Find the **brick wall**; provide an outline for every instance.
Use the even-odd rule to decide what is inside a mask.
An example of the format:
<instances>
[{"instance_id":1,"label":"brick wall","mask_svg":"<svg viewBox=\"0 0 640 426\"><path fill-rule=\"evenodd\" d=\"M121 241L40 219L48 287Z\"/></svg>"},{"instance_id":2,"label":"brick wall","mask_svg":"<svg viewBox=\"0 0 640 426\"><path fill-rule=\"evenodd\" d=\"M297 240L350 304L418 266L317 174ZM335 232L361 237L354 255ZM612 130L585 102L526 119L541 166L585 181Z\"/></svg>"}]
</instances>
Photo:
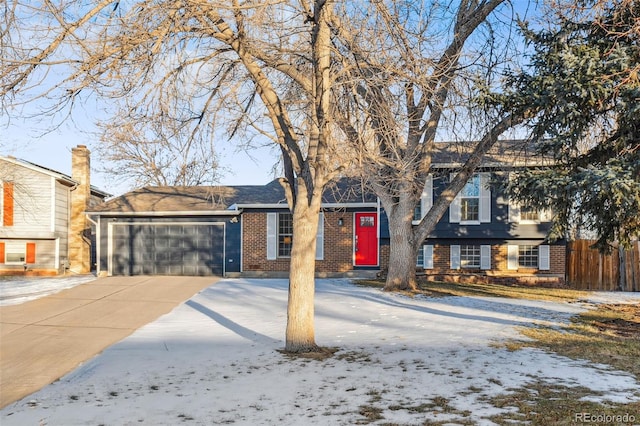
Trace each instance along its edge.
<instances>
[{"instance_id":1,"label":"brick wall","mask_svg":"<svg viewBox=\"0 0 640 426\"><path fill-rule=\"evenodd\" d=\"M434 268L424 271L427 279L435 281L466 282L486 282L510 284L522 284L556 286L564 286L565 254L565 246L550 246L550 270L527 269L511 270L507 269L507 245L491 245L491 270L469 269L450 270L450 246L435 244L433 253ZM324 259L316 261L316 272L321 273L343 273L353 270L353 212L324 212ZM288 258L279 258L275 260L267 260L266 233L267 213L246 212L242 215L243 225L243 248L242 271L249 273L288 273L290 263ZM380 261L381 269L387 269L390 245L380 246ZM340 218L343 222L342 226L337 225Z\"/></svg>"},{"instance_id":2,"label":"brick wall","mask_svg":"<svg viewBox=\"0 0 640 426\"><path fill-rule=\"evenodd\" d=\"M324 212L324 260L316 260L316 271L320 273L326 273L345 272L353 270L353 214L342 212ZM285 272L289 270L289 258L279 258L275 260L267 260L267 237L266 228L267 214L247 212L242 215L243 225L243 248L242 271L247 272ZM340 218L343 222L342 226L337 225Z\"/></svg>"},{"instance_id":3,"label":"brick wall","mask_svg":"<svg viewBox=\"0 0 640 426\"><path fill-rule=\"evenodd\" d=\"M535 268L527 269L509 270L507 266L507 245L491 245L491 270L464 268L456 270L450 268L450 246L435 244L433 250L433 268L419 272L424 274L428 281L438 281L468 283L497 283L513 285L517 284L553 286L565 286L565 260L566 250L564 245L550 245L550 270L539 270ZM382 264L382 269L386 269L388 264L388 256Z\"/></svg>"}]
</instances>

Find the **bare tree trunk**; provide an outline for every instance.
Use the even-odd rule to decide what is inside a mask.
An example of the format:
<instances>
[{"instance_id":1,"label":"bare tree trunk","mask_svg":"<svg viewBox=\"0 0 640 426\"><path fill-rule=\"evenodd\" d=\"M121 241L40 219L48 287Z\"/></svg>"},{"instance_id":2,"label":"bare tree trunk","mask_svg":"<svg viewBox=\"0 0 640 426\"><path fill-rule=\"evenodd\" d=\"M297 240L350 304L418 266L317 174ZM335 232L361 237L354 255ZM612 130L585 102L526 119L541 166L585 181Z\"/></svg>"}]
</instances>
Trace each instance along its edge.
<instances>
[{"instance_id":1,"label":"bare tree trunk","mask_svg":"<svg viewBox=\"0 0 640 426\"><path fill-rule=\"evenodd\" d=\"M417 285L415 271L417 255L417 250L414 243L415 239L412 223L414 208L414 203L411 197L401 196L398 204L392 207L394 213L388 215L389 219L390 243L390 255L387 276L384 291L410 290L417 290Z\"/></svg>"},{"instance_id":2,"label":"bare tree trunk","mask_svg":"<svg viewBox=\"0 0 640 426\"><path fill-rule=\"evenodd\" d=\"M315 268L316 244L320 203L320 199L314 196L310 206L305 193L303 180L299 178L299 197L293 211L293 243L290 262L288 304L285 351L293 353L316 352L319 348L315 342L314 316Z\"/></svg>"}]
</instances>

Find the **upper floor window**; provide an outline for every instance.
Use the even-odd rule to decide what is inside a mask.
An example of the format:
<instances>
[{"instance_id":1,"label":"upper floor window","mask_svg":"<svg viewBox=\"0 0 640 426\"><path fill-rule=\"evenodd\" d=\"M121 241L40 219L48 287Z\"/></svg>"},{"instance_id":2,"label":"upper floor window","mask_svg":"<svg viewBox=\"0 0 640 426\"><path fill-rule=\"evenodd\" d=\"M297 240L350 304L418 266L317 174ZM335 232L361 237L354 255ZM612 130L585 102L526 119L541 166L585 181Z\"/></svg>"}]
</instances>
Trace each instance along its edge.
<instances>
[{"instance_id":1,"label":"upper floor window","mask_svg":"<svg viewBox=\"0 0 640 426\"><path fill-rule=\"evenodd\" d=\"M426 179L422 194L421 195L419 203L414 210L413 221L420 221L428 212L431 208L433 203L433 175L429 174Z\"/></svg>"},{"instance_id":2,"label":"upper floor window","mask_svg":"<svg viewBox=\"0 0 640 426\"><path fill-rule=\"evenodd\" d=\"M528 225L549 222L552 220L552 212L548 209L542 209L534 207L524 202L520 203L514 200L508 200L508 214L509 222ZM513 173L509 173L509 179L513 179Z\"/></svg>"},{"instance_id":3,"label":"upper floor window","mask_svg":"<svg viewBox=\"0 0 640 426\"><path fill-rule=\"evenodd\" d=\"M473 224L487 223L491 222L491 194L489 185L490 173L479 173L473 175L467 182L463 188L450 205L450 223Z\"/></svg>"},{"instance_id":4,"label":"upper floor window","mask_svg":"<svg viewBox=\"0 0 640 426\"><path fill-rule=\"evenodd\" d=\"M0 212L2 216L2 226L14 226L14 186L13 182L3 182L2 187L2 194L1 198L2 206Z\"/></svg>"},{"instance_id":5,"label":"upper floor window","mask_svg":"<svg viewBox=\"0 0 640 426\"><path fill-rule=\"evenodd\" d=\"M466 184L460 193L461 221L479 221L480 199L480 179L479 175L474 175Z\"/></svg>"},{"instance_id":6,"label":"upper floor window","mask_svg":"<svg viewBox=\"0 0 640 426\"><path fill-rule=\"evenodd\" d=\"M540 215L538 210L530 206L521 206L520 209L520 220L523 221L529 221L536 222L540 221Z\"/></svg>"}]
</instances>

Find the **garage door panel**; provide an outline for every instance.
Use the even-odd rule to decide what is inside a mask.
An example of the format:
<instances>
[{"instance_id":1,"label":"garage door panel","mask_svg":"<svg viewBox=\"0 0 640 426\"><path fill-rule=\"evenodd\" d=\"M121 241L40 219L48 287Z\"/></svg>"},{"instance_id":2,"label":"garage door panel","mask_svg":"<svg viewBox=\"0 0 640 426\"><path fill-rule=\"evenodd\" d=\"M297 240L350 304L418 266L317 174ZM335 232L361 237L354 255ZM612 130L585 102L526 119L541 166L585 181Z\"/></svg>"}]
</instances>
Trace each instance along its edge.
<instances>
[{"instance_id":1,"label":"garage door panel","mask_svg":"<svg viewBox=\"0 0 640 426\"><path fill-rule=\"evenodd\" d=\"M137 224L133 225L120 224L113 226L112 239L112 275L223 275L224 227L220 225L209 225Z\"/></svg>"}]
</instances>

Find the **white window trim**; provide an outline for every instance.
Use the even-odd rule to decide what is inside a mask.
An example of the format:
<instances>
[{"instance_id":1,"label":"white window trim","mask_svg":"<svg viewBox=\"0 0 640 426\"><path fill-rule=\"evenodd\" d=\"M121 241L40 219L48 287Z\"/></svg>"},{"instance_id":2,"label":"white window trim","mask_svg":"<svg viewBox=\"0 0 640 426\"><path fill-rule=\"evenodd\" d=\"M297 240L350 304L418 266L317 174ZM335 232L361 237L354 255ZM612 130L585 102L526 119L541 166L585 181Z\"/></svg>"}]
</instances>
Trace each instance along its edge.
<instances>
[{"instance_id":1,"label":"white window trim","mask_svg":"<svg viewBox=\"0 0 640 426\"><path fill-rule=\"evenodd\" d=\"M490 173L486 172L479 172L481 173L476 173L469 179L473 179L476 175L479 176L479 180L480 192L478 197L479 201L479 209L478 220L470 221L463 221L461 214L461 201L462 197L460 191L451 203L449 209L449 223L458 223L461 225L479 225L483 223L491 223L491 190L489 186L490 178ZM450 179L454 178L456 174L451 174Z\"/></svg>"},{"instance_id":2,"label":"white window trim","mask_svg":"<svg viewBox=\"0 0 640 426\"><path fill-rule=\"evenodd\" d=\"M423 253L423 268L426 269L432 269L434 268L433 257L433 245L425 245L422 247Z\"/></svg>"},{"instance_id":3,"label":"white window trim","mask_svg":"<svg viewBox=\"0 0 640 426\"><path fill-rule=\"evenodd\" d=\"M289 256L285 257L278 257L278 212L271 212L267 214L267 260L275 260L279 258L290 258ZM316 238L316 260L324 260L324 212L319 213L318 232Z\"/></svg>"},{"instance_id":4,"label":"white window trim","mask_svg":"<svg viewBox=\"0 0 640 426\"><path fill-rule=\"evenodd\" d=\"M518 259L519 255L519 245L507 245L507 270L519 270L519 263Z\"/></svg>"},{"instance_id":5,"label":"white window trim","mask_svg":"<svg viewBox=\"0 0 640 426\"><path fill-rule=\"evenodd\" d=\"M515 201L508 200L508 217L509 223L516 223L526 225L536 225L542 223L550 222L552 217L551 211L548 209L544 209L538 210L538 220L521 220L521 205ZM508 175L508 179L511 180L513 175L511 171Z\"/></svg>"},{"instance_id":6,"label":"white window trim","mask_svg":"<svg viewBox=\"0 0 640 426\"><path fill-rule=\"evenodd\" d=\"M479 269L481 265L481 255L480 246L473 244L465 244L459 246L460 248L460 267L463 269ZM475 258L475 248L478 248L478 264L468 265L463 265L462 252L462 246L472 247L474 252L474 253L473 257Z\"/></svg>"},{"instance_id":7,"label":"white window trim","mask_svg":"<svg viewBox=\"0 0 640 426\"><path fill-rule=\"evenodd\" d=\"M454 270L459 270L461 266L460 255L460 245L451 245L450 248L450 268Z\"/></svg>"},{"instance_id":8,"label":"white window trim","mask_svg":"<svg viewBox=\"0 0 640 426\"><path fill-rule=\"evenodd\" d=\"M23 242L5 241L5 265L22 265L26 264L27 250L27 243ZM22 255L24 259L20 261L10 261L8 260L10 252L12 254L18 254Z\"/></svg>"},{"instance_id":9,"label":"white window trim","mask_svg":"<svg viewBox=\"0 0 640 426\"><path fill-rule=\"evenodd\" d=\"M267 213L267 219L266 223L267 233L267 260L277 260L277 222L278 218L277 213Z\"/></svg>"},{"instance_id":10,"label":"white window trim","mask_svg":"<svg viewBox=\"0 0 640 426\"><path fill-rule=\"evenodd\" d=\"M320 211L319 215L318 228L316 239L316 255L315 260L324 260L324 213Z\"/></svg>"},{"instance_id":11,"label":"white window trim","mask_svg":"<svg viewBox=\"0 0 640 426\"><path fill-rule=\"evenodd\" d=\"M550 222L550 218L551 216L549 210L545 209L541 210L538 210L538 220L533 220L521 219L521 207L518 203L510 201L508 205L508 217L510 223L516 223L526 225L535 225L547 222Z\"/></svg>"},{"instance_id":12,"label":"white window trim","mask_svg":"<svg viewBox=\"0 0 640 426\"><path fill-rule=\"evenodd\" d=\"M415 225L418 224L424 218L431 208L433 204L433 174L428 174L425 183L420 199L420 220L414 220L411 222Z\"/></svg>"},{"instance_id":13,"label":"white window trim","mask_svg":"<svg viewBox=\"0 0 640 426\"><path fill-rule=\"evenodd\" d=\"M480 248L480 269L483 270L490 270L491 268L491 246L489 245L481 245Z\"/></svg>"},{"instance_id":14,"label":"white window trim","mask_svg":"<svg viewBox=\"0 0 640 426\"><path fill-rule=\"evenodd\" d=\"M548 245L541 245L539 246L538 261L538 269L541 270L550 270L550 246Z\"/></svg>"},{"instance_id":15,"label":"white window trim","mask_svg":"<svg viewBox=\"0 0 640 426\"><path fill-rule=\"evenodd\" d=\"M550 270L550 245L538 245L538 270L542 271L546 271ZM511 245L511 244L507 246L507 270L517 270L521 269L519 265L519 245ZM528 268L521 268L524 269L530 269Z\"/></svg>"}]
</instances>

